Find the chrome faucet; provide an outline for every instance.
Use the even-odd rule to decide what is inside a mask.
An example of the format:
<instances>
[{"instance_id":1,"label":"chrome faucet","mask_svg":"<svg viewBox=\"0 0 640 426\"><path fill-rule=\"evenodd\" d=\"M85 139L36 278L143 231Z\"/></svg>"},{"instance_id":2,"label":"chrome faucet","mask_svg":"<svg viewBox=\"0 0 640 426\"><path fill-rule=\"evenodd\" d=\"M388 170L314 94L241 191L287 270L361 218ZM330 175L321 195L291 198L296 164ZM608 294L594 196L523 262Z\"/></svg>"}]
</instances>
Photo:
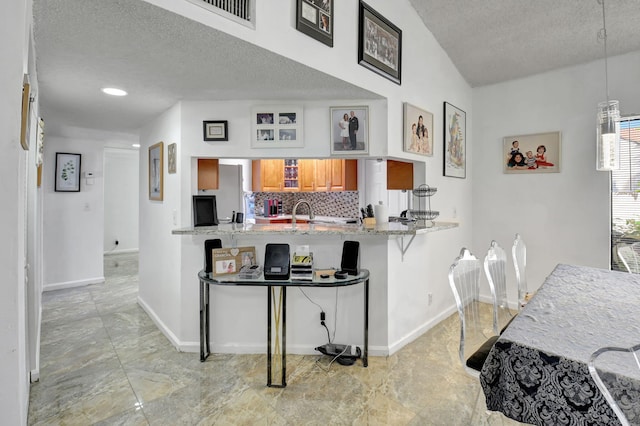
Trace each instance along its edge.
<instances>
[{"instance_id":1,"label":"chrome faucet","mask_svg":"<svg viewBox=\"0 0 640 426\"><path fill-rule=\"evenodd\" d=\"M297 209L300 204L306 204L309 210L309 218L311 221L315 217L310 203L307 200L301 199L294 206L292 212L292 226L294 226L295 228L296 222L296 213Z\"/></svg>"}]
</instances>

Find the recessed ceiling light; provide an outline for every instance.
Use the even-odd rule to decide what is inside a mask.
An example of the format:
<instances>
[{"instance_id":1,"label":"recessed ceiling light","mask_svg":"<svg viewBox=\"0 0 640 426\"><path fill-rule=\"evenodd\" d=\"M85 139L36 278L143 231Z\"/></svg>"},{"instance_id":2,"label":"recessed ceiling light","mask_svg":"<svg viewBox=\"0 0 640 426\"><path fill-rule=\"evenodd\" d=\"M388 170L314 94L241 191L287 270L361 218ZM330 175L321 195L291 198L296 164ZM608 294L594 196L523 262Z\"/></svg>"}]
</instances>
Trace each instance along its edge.
<instances>
[{"instance_id":1,"label":"recessed ceiling light","mask_svg":"<svg viewBox=\"0 0 640 426\"><path fill-rule=\"evenodd\" d=\"M101 89L105 94L108 94L114 96L126 96L127 94L127 92L123 90L115 88L106 87Z\"/></svg>"},{"instance_id":2,"label":"recessed ceiling light","mask_svg":"<svg viewBox=\"0 0 640 426\"><path fill-rule=\"evenodd\" d=\"M140 148L141 145L136 143L131 145L133 146L132 147L136 148Z\"/></svg>"}]
</instances>

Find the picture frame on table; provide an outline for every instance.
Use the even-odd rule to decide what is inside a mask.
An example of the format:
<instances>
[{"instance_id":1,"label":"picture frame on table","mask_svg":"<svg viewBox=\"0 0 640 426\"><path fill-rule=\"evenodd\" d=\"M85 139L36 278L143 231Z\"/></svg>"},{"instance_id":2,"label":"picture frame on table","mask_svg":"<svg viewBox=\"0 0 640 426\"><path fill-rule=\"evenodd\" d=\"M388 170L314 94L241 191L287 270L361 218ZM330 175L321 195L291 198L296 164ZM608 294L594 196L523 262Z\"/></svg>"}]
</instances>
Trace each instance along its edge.
<instances>
[{"instance_id":1,"label":"picture frame on table","mask_svg":"<svg viewBox=\"0 0 640 426\"><path fill-rule=\"evenodd\" d=\"M225 119L224 121L203 121L203 141L228 141L228 123Z\"/></svg>"},{"instance_id":2,"label":"picture frame on table","mask_svg":"<svg viewBox=\"0 0 640 426\"><path fill-rule=\"evenodd\" d=\"M296 15L296 29L301 32L321 42L330 47L333 47L334 10L333 5L334 0L297 0Z\"/></svg>"},{"instance_id":3,"label":"picture frame on table","mask_svg":"<svg viewBox=\"0 0 640 426\"><path fill-rule=\"evenodd\" d=\"M219 276L238 273L243 266L252 265L256 265L256 253L255 246L249 246L245 247L225 248L218 248L212 249L212 276Z\"/></svg>"},{"instance_id":4,"label":"picture frame on table","mask_svg":"<svg viewBox=\"0 0 640 426\"><path fill-rule=\"evenodd\" d=\"M402 49L402 30L393 24L377 12L366 3L361 0L359 11L358 52L358 63L363 66L394 82L399 85L401 84Z\"/></svg>"},{"instance_id":5,"label":"picture frame on table","mask_svg":"<svg viewBox=\"0 0 640 426\"><path fill-rule=\"evenodd\" d=\"M159 142L149 147L148 152L149 182L149 199L155 201L163 201L163 146L163 142Z\"/></svg>"},{"instance_id":6,"label":"picture frame on table","mask_svg":"<svg viewBox=\"0 0 640 426\"><path fill-rule=\"evenodd\" d=\"M302 106L256 106L252 108L250 121L252 125L251 136L251 148L283 148L304 147L303 130L303 110Z\"/></svg>"},{"instance_id":7,"label":"picture frame on table","mask_svg":"<svg viewBox=\"0 0 640 426\"><path fill-rule=\"evenodd\" d=\"M346 155L356 155L368 153L369 143L369 115L367 106L341 106L337 107L330 107L331 126L330 131L330 154L343 156Z\"/></svg>"},{"instance_id":8,"label":"picture frame on table","mask_svg":"<svg viewBox=\"0 0 640 426\"><path fill-rule=\"evenodd\" d=\"M561 134L558 130L553 132L539 133L533 134L508 136L503 138L503 172L507 174L520 174L559 173L561 162Z\"/></svg>"},{"instance_id":9,"label":"picture frame on table","mask_svg":"<svg viewBox=\"0 0 640 426\"><path fill-rule=\"evenodd\" d=\"M466 179L466 112L447 102L444 102L443 145L443 176Z\"/></svg>"},{"instance_id":10,"label":"picture frame on table","mask_svg":"<svg viewBox=\"0 0 640 426\"><path fill-rule=\"evenodd\" d=\"M426 156L433 156L433 114L427 111L405 102L403 105L404 126L403 130L404 132L403 151Z\"/></svg>"},{"instance_id":11,"label":"picture frame on table","mask_svg":"<svg viewBox=\"0 0 640 426\"><path fill-rule=\"evenodd\" d=\"M55 178L55 192L80 192L81 157L81 154L69 153L56 153Z\"/></svg>"}]
</instances>

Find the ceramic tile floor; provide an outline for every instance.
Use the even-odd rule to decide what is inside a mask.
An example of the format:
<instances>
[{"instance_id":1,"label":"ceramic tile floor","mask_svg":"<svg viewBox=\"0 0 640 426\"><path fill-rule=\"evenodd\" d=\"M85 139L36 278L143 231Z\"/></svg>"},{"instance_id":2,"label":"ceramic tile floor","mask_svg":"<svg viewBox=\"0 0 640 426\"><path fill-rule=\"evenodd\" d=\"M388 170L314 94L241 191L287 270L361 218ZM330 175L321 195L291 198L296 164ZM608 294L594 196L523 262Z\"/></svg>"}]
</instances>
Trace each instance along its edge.
<instances>
[{"instance_id":1,"label":"ceramic tile floor","mask_svg":"<svg viewBox=\"0 0 640 426\"><path fill-rule=\"evenodd\" d=\"M334 425L519 425L498 413L487 413L479 382L463 371L457 358L458 320L454 315L390 357L370 357L369 368L363 368L359 362L352 366L331 365L327 372L328 358L287 355L288 385L284 390L265 386L266 370L265 355L213 355L203 364L196 353L180 353L174 348L137 304L137 254L105 255L105 284L43 293L40 381L31 386L29 421L30 425Z\"/></svg>"}]
</instances>

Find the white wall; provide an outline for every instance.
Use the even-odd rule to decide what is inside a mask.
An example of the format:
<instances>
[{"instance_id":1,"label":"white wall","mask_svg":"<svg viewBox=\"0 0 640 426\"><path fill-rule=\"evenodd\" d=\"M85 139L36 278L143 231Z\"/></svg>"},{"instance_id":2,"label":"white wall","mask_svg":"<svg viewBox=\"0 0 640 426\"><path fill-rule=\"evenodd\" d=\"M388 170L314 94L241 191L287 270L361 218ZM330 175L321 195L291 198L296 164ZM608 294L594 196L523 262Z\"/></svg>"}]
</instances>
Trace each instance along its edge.
<instances>
[{"instance_id":1,"label":"white wall","mask_svg":"<svg viewBox=\"0 0 640 426\"><path fill-rule=\"evenodd\" d=\"M44 253L44 289L47 290L104 282L103 263L103 229L104 223L103 174L103 146L101 142L83 139L51 137L46 140L44 147L43 185L44 237L43 247ZM80 192L54 192L56 152L73 153L81 154L81 173ZM87 185L82 173L91 170L95 175L93 185Z\"/></svg>"},{"instance_id":2,"label":"white wall","mask_svg":"<svg viewBox=\"0 0 640 426\"><path fill-rule=\"evenodd\" d=\"M400 317L397 330L387 324L383 341L392 346L405 341L436 318L450 311L454 301L447 283L447 268L463 246L471 243L471 213L473 164L467 164L467 180L442 177L443 102L448 101L467 112L467 132L472 132L471 90L407 1L391 2L375 0L368 3L403 30L403 85L396 85L356 63L358 2L335 2L337 20L335 46L330 49L295 29L295 4L290 2L256 2L256 30L247 29L190 3L179 3L160 0L150 2L199 21L379 94L384 100L368 101L371 125L370 156L401 158L425 162L423 175L415 178L418 183L425 182L440 189L432 201L434 209L441 211L441 219L452 219L454 209L462 226L444 232L442 237L420 237L422 242L411 247L414 262L423 266L417 269L394 264L388 276L389 286L404 286L401 294L394 295L399 310L407 292L411 293L411 312L418 312L427 305L428 292L433 294L433 304L413 318ZM329 156L329 106L363 104L357 100L303 101L305 124L305 147L297 149L251 149L249 140L250 130L249 115L252 104L282 104L286 101L183 102L146 127L142 132L143 149L160 140L178 143L178 174L165 176L165 202L149 202L146 196L146 160L141 159L141 175L140 216L146 218L140 228L140 302L164 321L175 341L189 340L197 328L197 316L195 312L178 328L179 319L174 317L171 308L181 291L184 296L180 303L182 312L193 312L196 301L192 286L196 285L195 274L202 259L193 259L192 243L183 243L182 256L176 255L182 237L171 236L172 229L191 225L191 179L189 170L191 157L248 158L320 158ZM434 157L426 157L402 152L403 102L408 102L434 113ZM213 119L229 120L229 141L220 143L202 142L201 121ZM468 160L473 156L473 145L467 144ZM395 239L388 244L395 250ZM432 267L424 267L425 258ZM394 252L392 262L398 262ZM293 98L290 103L301 103Z\"/></svg>"},{"instance_id":3,"label":"white wall","mask_svg":"<svg viewBox=\"0 0 640 426\"><path fill-rule=\"evenodd\" d=\"M473 205L474 228L472 250L476 255L484 257L492 239L497 240L509 253L515 233L520 233L527 245L527 275L530 288L536 290L557 263L567 263L608 268L610 251L610 214L609 173L595 171L596 106L605 98L603 61L591 63L473 90L474 129L470 143L474 146ZM504 158L502 137L513 135L537 133L560 130L562 139L562 158L560 174L502 174L502 162ZM640 67L640 52L609 59L609 83L611 99L619 99L622 115L640 112L640 90L637 71ZM514 288L514 272L511 264L508 271L509 287ZM509 300L517 300L514 291Z\"/></svg>"},{"instance_id":4,"label":"white wall","mask_svg":"<svg viewBox=\"0 0 640 426\"><path fill-rule=\"evenodd\" d=\"M105 147L104 152L104 234L103 249L105 253L112 253L132 251L138 250L139 184L139 159L140 155L138 150L113 148ZM117 239L118 245L114 244Z\"/></svg>"},{"instance_id":5,"label":"white wall","mask_svg":"<svg viewBox=\"0 0 640 426\"><path fill-rule=\"evenodd\" d=\"M26 209L27 155L19 143L22 88L23 75L28 69L28 51L31 16L29 1L23 0L3 4L3 11L0 15L0 56L4 59L0 71L0 146L2 150L0 173L0 197L2 204L0 211L0 233L3 243L0 247L0 271L3 283L0 289L0 361L0 409L3 423L15 425L26 424L29 390L26 341L26 302L25 285Z\"/></svg>"}]
</instances>

